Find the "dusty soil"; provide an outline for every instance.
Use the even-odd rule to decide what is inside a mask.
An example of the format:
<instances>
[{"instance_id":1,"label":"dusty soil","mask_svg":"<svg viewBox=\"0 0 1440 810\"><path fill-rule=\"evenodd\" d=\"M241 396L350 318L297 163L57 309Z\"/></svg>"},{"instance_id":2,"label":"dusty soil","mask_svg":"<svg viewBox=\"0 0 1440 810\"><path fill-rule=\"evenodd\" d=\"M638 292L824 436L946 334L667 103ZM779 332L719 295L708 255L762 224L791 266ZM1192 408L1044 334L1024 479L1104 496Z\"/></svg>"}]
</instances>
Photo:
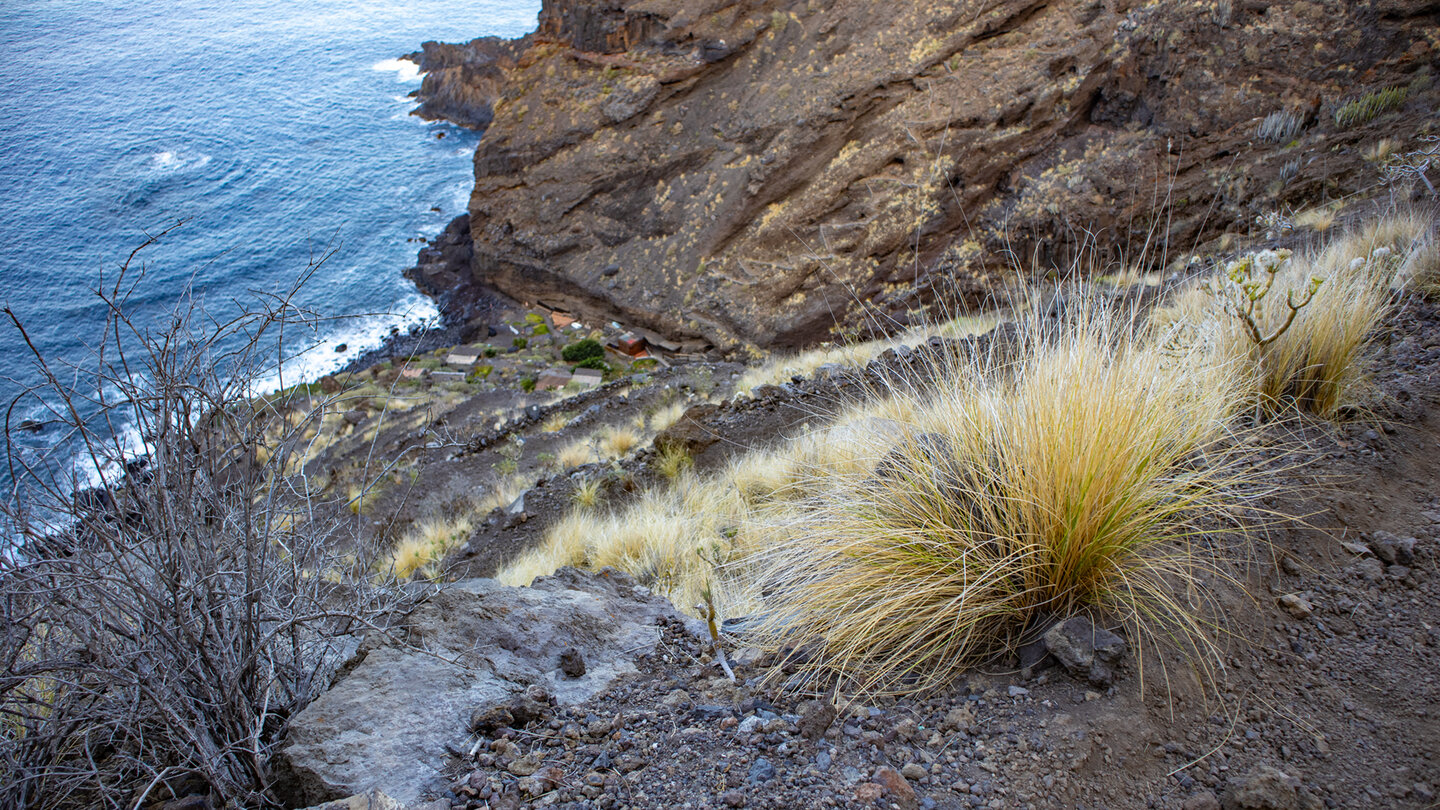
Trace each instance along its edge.
<instances>
[{"instance_id":1,"label":"dusty soil","mask_svg":"<svg viewBox=\"0 0 1440 810\"><path fill-rule=\"evenodd\" d=\"M1300 419L1272 427L1271 439L1285 438L1283 449L1255 454L1255 463L1286 491L1273 506L1304 520L1273 526L1260 552L1237 559L1229 572L1245 589L1215 581L1210 596L1219 608L1223 667L1202 682L1173 650L1149 650L1142 675L1133 651L1122 664L1116 685L1103 690L1072 677L1049 658L1022 669L1016 659L1002 660L940 695L842 703L834 721L812 695L785 689L786 671L744 647L743 636L728 639L740 683L730 685L691 630L676 626L641 675L617 683L600 699L528 725L486 733L475 757L457 756L449 799L455 808L538 806L616 808L802 807L997 808L1434 807L1440 780L1435 775L1440 746L1440 501L1435 486L1440 460L1440 306L1420 300L1405 305L1369 358L1374 390L1365 410L1338 426Z\"/></svg>"}]
</instances>

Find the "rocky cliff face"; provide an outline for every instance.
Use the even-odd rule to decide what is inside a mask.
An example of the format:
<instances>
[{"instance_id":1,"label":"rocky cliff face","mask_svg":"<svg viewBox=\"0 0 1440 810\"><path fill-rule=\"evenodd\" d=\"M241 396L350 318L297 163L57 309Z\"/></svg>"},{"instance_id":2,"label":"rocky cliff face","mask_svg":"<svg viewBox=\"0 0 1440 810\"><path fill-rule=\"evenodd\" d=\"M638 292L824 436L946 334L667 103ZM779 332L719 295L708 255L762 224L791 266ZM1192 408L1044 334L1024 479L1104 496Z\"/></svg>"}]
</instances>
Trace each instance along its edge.
<instances>
[{"instance_id":1,"label":"rocky cliff face","mask_svg":"<svg viewBox=\"0 0 1440 810\"><path fill-rule=\"evenodd\" d=\"M1436 92L1430 81L1440 7L1434 0L1324 0L1278 4L1241 0L1142 3L1135 0L1013 0L883 3L872 0L545 0L537 32L517 41L480 40L461 46L426 44L421 113L489 129L475 154L475 186L470 205L474 276L518 298L551 302L726 347L799 345L877 319L881 322L938 301L976 307L1020 266L1067 265L1083 253L1090 267L1169 258L1229 229L1248 231L1259 213L1312 206L1380 179L1361 154L1383 136L1406 143L1435 124ZM1336 123L1341 106L1387 86L1404 88L1402 103L1369 121Z\"/></svg>"}]
</instances>

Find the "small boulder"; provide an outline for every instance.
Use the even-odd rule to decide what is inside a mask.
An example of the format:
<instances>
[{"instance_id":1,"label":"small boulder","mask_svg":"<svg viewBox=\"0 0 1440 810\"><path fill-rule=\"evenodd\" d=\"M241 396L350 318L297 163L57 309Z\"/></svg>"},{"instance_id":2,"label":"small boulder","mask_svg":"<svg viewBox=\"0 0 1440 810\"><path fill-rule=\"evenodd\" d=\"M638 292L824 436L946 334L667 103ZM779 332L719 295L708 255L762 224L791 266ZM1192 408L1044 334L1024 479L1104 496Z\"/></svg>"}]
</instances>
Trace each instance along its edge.
<instances>
[{"instance_id":1,"label":"small boulder","mask_svg":"<svg viewBox=\"0 0 1440 810\"><path fill-rule=\"evenodd\" d=\"M1108 687L1114 682L1116 665L1128 650L1128 646L1124 640L1110 631L1095 626L1089 618L1077 616L1058 623L1049 629L1043 636L1047 649L1073 676L1086 678L1093 686Z\"/></svg>"},{"instance_id":2,"label":"small boulder","mask_svg":"<svg viewBox=\"0 0 1440 810\"><path fill-rule=\"evenodd\" d=\"M1208 790L1202 790L1186 799L1182 805L1180 810L1221 810L1220 801L1213 792Z\"/></svg>"},{"instance_id":3,"label":"small boulder","mask_svg":"<svg viewBox=\"0 0 1440 810\"><path fill-rule=\"evenodd\" d=\"M719 434L705 422L720 411L718 404L702 403L690 407L676 422L654 438L653 445L656 450L663 453L674 449L682 451L694 457L720 440Z\"/></svg>"},{"instance_id":4,"label":"small boulder","mask_svg":"<svg viewBox=\"0 0 1440 810\"><path fill-rule=\"evenodd\" d=\"M812 740L819 740L833 723L837 715L834 705L826 700L814 700L808 702L803 706L797 726L802 737Z\"/></svg>"},{"instance_id":5,"label":"small boulder","mask_svg":"<svg viewBox=\"0 0 1440 810\"><path fill-rule=\"evenodd\" d=\"M897 805L903 810L917 810L919 802L914 790L904 775L888 767L881 767L876 770L872 781L882 786L893 804Z\"/></svg>"},{"instance_id":6,"label":"small boulder","mask_svg":"<svg viewBox=\"0 0 1440 810\"><path fill-rule=\"evenodd\" d=\"M760 757L753 762L749 768L748 773L748 781L752 784L761 784L769 781L775 778L777 771L773 764L766 757Z\"/></svg>"}]
</instances>

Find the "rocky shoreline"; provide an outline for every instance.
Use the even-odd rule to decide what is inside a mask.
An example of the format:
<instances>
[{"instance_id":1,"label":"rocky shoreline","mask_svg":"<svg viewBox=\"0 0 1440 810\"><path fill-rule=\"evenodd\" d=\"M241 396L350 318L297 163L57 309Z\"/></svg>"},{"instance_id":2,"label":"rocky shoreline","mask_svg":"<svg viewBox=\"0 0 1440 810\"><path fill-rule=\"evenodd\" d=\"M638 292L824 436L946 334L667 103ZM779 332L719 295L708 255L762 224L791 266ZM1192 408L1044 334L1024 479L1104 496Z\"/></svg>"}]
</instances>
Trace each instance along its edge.
<instances>
[{"instance_id":1,"label":"rocky shoreline","mask_svg":"<svg viewBox=\"0 0 1440 810\"><path fill-rule=\"evenodd\" d=\"M1158 244L1205 250L1253 235L1257 218L1323 208L1339 189L1366 185L1378 170L1367 149L1380 138L1423 131L1436 106L1432 41L1418 32L1438 21L1434 4L1405 0L1274 5L1225 3L1208 10L1164 4L1005 1L974 11L953 3L896 10L863 0L773 8L739 1L670 3L545 0L537 31L518 40L426 45L413 57L426 73L417 114L486 130L475 156L475 188L469 203L473 277L518 300L558 297L577 312L728 348L805 346L854 329L896 329L933 307L959 313L1004 298L1017 264L1096 274L1160 267L1170 260ZM1383 114L1366 105L1384 88L1397 88Z\"/></svg>"}]
</instances>

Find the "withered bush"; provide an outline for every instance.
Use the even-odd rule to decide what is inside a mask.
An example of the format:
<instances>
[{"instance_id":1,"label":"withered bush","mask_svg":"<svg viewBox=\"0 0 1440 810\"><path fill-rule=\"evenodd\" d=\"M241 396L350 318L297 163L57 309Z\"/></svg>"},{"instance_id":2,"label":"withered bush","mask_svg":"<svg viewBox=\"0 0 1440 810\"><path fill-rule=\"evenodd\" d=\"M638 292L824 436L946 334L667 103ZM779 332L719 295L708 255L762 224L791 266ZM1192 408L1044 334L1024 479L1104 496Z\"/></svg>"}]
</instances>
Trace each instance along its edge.
<instances>
[{"instance_id":1,"label":"withered bush","mask_svg":"<svg viewBox=\"0 0 1440 810\"><path fill-rule=\"evenodd\" d=\"M158 324L139 323L127 313L142 272L133 253L111 283L97 292L108 313L92 354L83 364L50 362L12 311L4 310L30 346L44 382L13 398L6 415L7 456L13 491L0 509L5 523L0 557L0 807L144 807L156 801L198 793L230 806L279 806L271 758L290 718L323 689L355 638L404 606L403 592L370 573L374 553L342 499L326 497L302 464L328 410L346 406L302 388L257 398L254 381L274 377L287 347L314 319L293 305L296 288L219 320L191 296ZM11 415L42 402L59 437L49 452L22 451L12 439ZM77 493L75 468L89 471L94 485ZM141 438L127 446L125 425Z\"/></svg>"}]
</instances>

